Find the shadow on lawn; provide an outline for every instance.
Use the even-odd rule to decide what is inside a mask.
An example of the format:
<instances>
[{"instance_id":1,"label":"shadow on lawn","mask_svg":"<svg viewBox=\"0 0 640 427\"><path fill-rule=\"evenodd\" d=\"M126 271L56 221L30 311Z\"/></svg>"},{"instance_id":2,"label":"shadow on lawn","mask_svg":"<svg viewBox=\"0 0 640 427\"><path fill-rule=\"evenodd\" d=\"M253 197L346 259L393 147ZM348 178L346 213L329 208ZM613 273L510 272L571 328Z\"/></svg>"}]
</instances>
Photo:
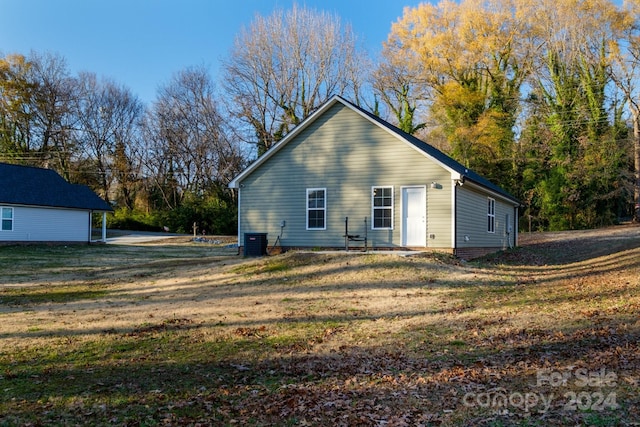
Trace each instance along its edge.
<instances>
[{"instance_id":1,"label":"shadow on lawn","mask_svg":"<svg viewBox=\"0 0 640 427\"><path fill-rule=\"evenodd\" d=\"M516 249L487 256L482 260L494 263L502 263L510 265L563 265L586 261L596 258L613 254L640 247L640 225L625 225L605 228L599 230L571 231L536 234L521 234L521 245Z\"/></svg>"},{"instance_id":2,"label":"shadow on lawn","mask_svg":"<svg viewBox=\"0 0 640 427\"><path fill-rule=\"evenodd\" d=\"M18 289L0 290L0 304L8 305L14 308L18 306L30 306L38 304L53 303L67 303L84 300L94 300L107 296L109 292L97 285L95 289L59 289L43 291L41 288L24 288Z\"/></svg>"},{"instance_id":3,"label":"shadow on lawn","mask_svg":"<svg viewBox=\"0 0 640 427\"><path fill-rule=\"evenodd\" d=\"M343 346L331 353L314 352L313 344L279 350L263 339L253 336L238 339L234 355L224 352L220 342L183 342L167 330L154 330L143 336L138 346L111 344L113 350L94 362L73 364L68 354L39 359L17 370L10 366L4 370L0 404L3 410L0 420L8 424L140 425L144 424L191 425L277 425L300 424L350 426L355 425L563 425L594 424L596 414L600 425L627 425L640 417L637 370L640 364L639 331L637 327L625 331L593 336L591 329L577 329L565 336L529 337L514 345L479 341L468 348L449 347L446 342L432 342L416 348L400 343L392 348L380 346L373 342L357 346ZM567 409L567 391L616 393L618 407L595 411ZM616 375L616 385L576 388L576 368L596 373L603 369ZM557 373L569 373L567 385L540 384L539 374L544 369ZM74 348L73 353L97 356L95 342ZM139 346L159 345L157 354L140 354ZM501 393L511 401L478 400L478 396L494 396ZM185 358L184 346L191 346L192 358ZM520 398L525 395L532 399L526 408ZM542 395L551 401L548 407L543 406ZM252 358L243 357L248 351L254 354Z\"/></svg>"},{"instance_id":4,"label":"shadow on lawn","mask_svg":"<svg viewBox=\"0 0 640 427\"><path fill-rule=\"evenodd\" d=\"M302 305L290 313L275 312L257 319L245 318L224 319L214 324L229 327L251 327L285 322L290 323L299 321L320 323L329 321L372 320L383 318L409 318L419 316L469 312L477 308L489 308L505 295L512 307L552 304L601 298L622 299L631 292L630 284L612 282L611 286L587 288L576 292L563 291L557 294L544 287L570 280L578 284L582 279L598 280L604 283L617 280L615 273L627 273L640 270L640 250L632 250L590 263L588 268L580 264L553 267L511 266L505 269L478 269L474 267L463 267L470 275L462 281L448 276L447 264L434 265L434 260L428 257L406 258L360 255L362 263L353 258L339 255L290 253L276 257L250 261L239 268L231 266L232 271L239 271L216 279L195 276L178 285L146 283L121 291L116 287L75 289L62 287L43 292L41 287L20 289L13 294L5 292L0 295L0 300L9 305L12 312L23 310L32 313L35 319L39 313L58 309L76 312L95 309L96 300L107 298L108 308L129 307L133 310L165 310L168 301L175 305L216 303L230 299L246 299L254 304L261 304L262 298L270 298L280 305L295 304L331 303L339 292L350 297L376 290L394 291L394 298L429 298L436 294L448 301L443 305L425 305L423 311L409 310L401 306L383 313L378 311L373 313L359 307L341 307L320 315L306 311ZM13 331L2 334L0 338L32 338L56 336L97 335L108 332L105 328L93 329L82 329ZM183 266L210 268L218 268L226 259L185 259ZM343 278L344 274L379 278L359 283L352 283ZM542 291L525 293L520 299L513 299L514 292L522 293L523 285L534 291L538 286ZM327 263L320 272L309 272L300 267ZM272 272L267 268L270 262L281 263L289 267ZM405 271L412 272L416 279L409 281L396 276ZM96 274L95 281L113 272L110 268ZM165 267L169 269L180 264L180 260L171 260ZM141 274L142 269L128 273L134 278ZM131 330L132 326L119 332Z\"/></svg>"},{"instance_id":5,"label":"shadow on lawn","mask_svg":"<svg viewBox=\"0 0 640 427\"><path fill-rule=\"evenodd\" d=\"M615 273L625 273L628 281L640 269L639 240L610 238L548 242L518 249L512 253L549 257L545 267L532 266L515 257L510 268L455 265L470 276L463 283L449 276L448 265L436 265L434 259L362 258L360 263L335 255L293 254L253 261L219 279L193 277L181 284L178 292L148 283L125 294L112 289L106 297L121 304L144 304L148 309L166 307L167 299L177 303L223 301L227 298L243 298L255 302L268 295L278 300L301 297L308 303L378 289L396 289L402 297L427 298L431 291L444 292L449 300L445 306L426 305L419 312L401 305L382 314L367 311L281 314L254 319L241 317L221 324L212 319L204 323L182 318L159 321L124 330L78 330L77 335L90 334L90 338L75 337L73 331L9 333L12 338L52 338L52 348L37 348L7 356L0 372L0 425L197 425L429 425L630 425L639 421L640 326L637 308L623 306L620 312L591 313L545 329L514 329L507 319L481 318L503 292L521 292L523 282L529 288L572 279L577 286L586 279L614 280L615 286L549 295L543 293L517 304L553 304L606 297L610 301L622 300L638 283L620 284ZM398 317L416 320L384 343L385 337L341 340L341 334L357 333L360 321L392 321ZM598 374L603 369L616 375L615 385L578 387L576 369ZM577 409L568 406L571 391L582 397L581 406L615 392L617 407ZM539 375L542 369L561 375L568 373L569 384L540 384ZM70 294L74 301L65 301L68 309L91 309L91 296ZM461 329L444 333L437 323L452 312ZM276 326L287 322L310 333L286 336ZM205 258L185 261L191 269L219 267ZM379 278L354 285L343 273L375 276ZM91 277L98 279L128 268L115 265ZM298 267L335 262L317 274ZM44 301L25 307L37 318L39 310L49 309ZM211 331L223 325L231 337L218 338ZM408 269L415 273L411 282L395 276ZM152 297L141 301L131 296L146 290ZM170 260L162 274L180 265L180 261ZM538 400L532 401L512 400L517 396ZM507 401L494 399L503 393ZM346 344L330 347L331 341ZM143 265L157 267L155 261ZM542 398L550 399L546 408Z\"/></svg>"},{"instance_id":6,"label":"shadow on lawn","mask_svg":"<svg viewBox=\"0 0 640 427\"><path fill-rule=\"evenodd\" d=\"M446 307L426 305L421 312L401 306L382 315L363 311L264 317L258 320L238 318L224 323L231 337L221 339L205 334L220 325L213 320L198 323L182 317L138 326L131 330L81 330L78 335L93 334L89 340L69 333L16 332L12 337L53 338L59 347L11 356L0 372L0 425L77 425L295 425L501 425L629 425L639 420L640 326L635 309L592 316L586 321L530 330L509 328L505 319L484 325L474 305L496 303L490 298L476 298L483 293L516 292L523 276L539 274L531 286L570 279L578 280L638 269L638 246L619 248L619 255L602 258L589 268L582 265L554 265L548 270L522 265L506 270L463 267L478 277L462 284L447 275L447 265L436 271L432 258L401 259L380 257L359 264L345 260L314 275L297 268L340 259L327 255L282 255L293 266L261 269L270 259L250 261L249 267L222 279L196 279L184 284L179 292L151 286L152 298L134 303L162 307L168 298L184 303L243 298L253 302L269 295L276 298L303 296L308 301L325 300L339 291L349 294L375 289L396 289L417 298L432 291L447 291L451 300ZM416 320L393 337L393 345L366 337L332 348L327 345L345 333L355 333L359 321L391 321L398 317ZM592 289L578 294L544 295L521 304L572 302L571 298L590 300L603 296L611 300L623 299L629 289L624 286L600 290ZM572 391L593 403L599 395L615 393L618 408L606 407L602 410L577 410L567 406ZM576 368L597 374L603 369L616 375L616 386L577 387ZM460 330L437 335L439 316L445 314L454 309ZM553 385L539 383L539 372L544 369L559 374L569 373L569 384ZM346 272L367 275L379 269L381 278L354 285L341 277ZM309 333L287 337L275 328L286 322L301 328L310 326ZM421 274L411 283L394 276L405 268ZM127 300L131 295L110 293L108 298ZM91 302L75 301L76 309L89 308ZM493 399L502 393L507 401ZM29 308L37 316L38 305ZM525 396L534 401L513 400ZM546 408L542 397L550 400Z\"/></svg>"}]
</instances>

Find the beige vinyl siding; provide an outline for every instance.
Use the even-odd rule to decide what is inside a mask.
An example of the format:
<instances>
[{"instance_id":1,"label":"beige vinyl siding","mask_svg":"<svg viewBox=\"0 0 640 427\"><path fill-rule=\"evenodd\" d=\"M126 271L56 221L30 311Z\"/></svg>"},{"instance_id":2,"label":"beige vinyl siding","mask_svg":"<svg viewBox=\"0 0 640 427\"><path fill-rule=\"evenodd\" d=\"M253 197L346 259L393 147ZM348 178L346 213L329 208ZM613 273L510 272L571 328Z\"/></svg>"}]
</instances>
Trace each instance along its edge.
<instances>
[{"instance_id":1,"label":"beige vinyl siding","mask_svg":"<svg viewBox=\"0 0 640 427\"><path fill-rule=\"evenodd\" d=\"M442 171L431 180L426 181L427 191L427 246L433 248L451 248L452 236L452 193L453 183L450 173L444 169L438 167ZM431 188L431 182L436 182L436 188ZM425 158L426 161L430 161Z\"/></svg>"},{"instance_id":2,"label":"beige vinyl siding","mask_svg":"<svg viewBox=\"0 0 640 427\"><path fill-rule=\"evenodd\" d=\"M474 247L482 247L506 249L509 245L509 239L513 245L513 231L508 237L507 232L508 227L506 220L508 215L513 226L514 222L514 208L512 204L505 203L502 199L480 191L466 184L457 188L457 248ZM495 233L488 232L488 197L495 199Z\"/></svg>"},{"instance_id":3,"label":"beige vinyl siding","mask_svg":"<svg viewBox=\"0 0 640 427\"><path fill-rule=\"evenodd\" d=\"M364 218L367 218L369 247L392 247L401 245L401 199L403 186L421 185L427 187L427 236L433 234L436 238L426 238L429 247L451 247L451 176L449 172L412 147L348 108L337 103L240 182L239 240L242 246L245 232L268 232L269 247L274 243L281 229L280 224L285 220L281 245L293 247L343 247L344 217L349 217L349 233L364 235ZM393 186L394 206L393 230L371 230L372 205L371 196L373 186ZM326 188L326 230L306 230L306 191L310 188ZM430 182L437 182L440 188L430 189Z\"/></svg>"}]
</instances>

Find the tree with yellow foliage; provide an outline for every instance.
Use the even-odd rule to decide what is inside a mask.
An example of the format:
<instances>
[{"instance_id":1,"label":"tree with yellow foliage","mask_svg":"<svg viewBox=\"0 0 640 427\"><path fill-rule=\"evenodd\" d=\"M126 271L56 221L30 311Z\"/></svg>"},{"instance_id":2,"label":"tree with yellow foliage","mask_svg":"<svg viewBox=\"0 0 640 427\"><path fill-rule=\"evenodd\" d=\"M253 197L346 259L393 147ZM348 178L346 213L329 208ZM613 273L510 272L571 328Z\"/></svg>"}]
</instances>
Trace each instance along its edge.
<instances>
[{"instance_id":1,"label":"tree with yellow foliage","mask_svg":"<svg viewBox=\"0 0 640 427\"><path fill-rule=\"evenodd\" d=\"M31 102L33 92L29 82L28 73L31 65L23 55L13 54L0 59L0 152L7 161L30 151L30 134L29 130L30 116L28 106Z\"/></svg>"},{"instance_id":2,"label":"tree with yellow foliage","mask_svg":"<svg viewBox=\"0 0 640 427\"><path fill-rule=\"evenodd\" d=\"M639 64L632 61L638 26L638 0L630 0L625 11L610 0L462 0L458 3L445 0L436 5L424 3L414 8L406 8L403 15L393 26L384 50L390 64L401 64L395 70L404 70L414 88L420 86L429 106L430 119L448 142L447 152L462 163L499 183L529 202L527 213L537 217L541 227L558 229L596 226L612 222L629 212L628 195L630 186L627 130L622 115L625 105L633 112L638 90L635 85L622 103L613 83L616 78L615 61L625 61L637 67L626 82L636 84ZM621 46L628 46L629 53L621 57ZM640 176L636 175L636 187L640 189Z\"/></svg>"},{"instance_id":3,"label":"tree with yellow foliage","mask_svg":"<svg viewBox=\"0 0 640 427\"><path fill-rule=\"evenodd\" d=\"M514 148L514 129L519 111L520 89L530 71L530 52L526 43L526 22L519 13L519 1L494 1L466 0L461 2L443 1L436 5L424 3L414 8L406 8L403 17L393 25L385 51L399 62L404 58L418 85L425 85L430 95L432 117L438 122L450 146L450 152L456 159L490 177L495 177L499 171L513 168Z\"/></svg>"}]
</instances>

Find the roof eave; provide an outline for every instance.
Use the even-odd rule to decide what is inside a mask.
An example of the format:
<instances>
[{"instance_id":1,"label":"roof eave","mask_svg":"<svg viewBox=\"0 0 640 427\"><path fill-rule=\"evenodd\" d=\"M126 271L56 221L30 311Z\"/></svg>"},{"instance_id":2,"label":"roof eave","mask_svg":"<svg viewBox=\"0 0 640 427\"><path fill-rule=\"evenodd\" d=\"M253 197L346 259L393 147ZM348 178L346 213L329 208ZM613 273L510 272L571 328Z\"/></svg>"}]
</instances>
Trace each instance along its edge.
<instances>
[{"instance_id":1,"label":"roof eave","mask_svg":"<svg viewBox=\"0 0 640 427\"><path fill-rule=\"evenodd\" d=\"M47 205L31 203L25 203L9 201L0 201L0 204L10 207L25 207L30 208L53 209L76 210L98 212L114 212L114 209L111 207L106 208L86 207L73 206L51 205Z\"/></svg>"},{"instance_id":2,"label":"roof eave","mask_svg":"<svg viewBox=\"0 0 640 427\"><path fill-rule=\"evenodd\" d=\"M418 147L406 139L403 135L399 134L392 129L382 124L348 102L343 102L343 104L361 116L396 138L397 139L404 142L412 148L421 154L442 167L450 173L452 180L461 182L470 181L474 183L474 185L493 195L517 206L522 206L521 202L507 193L500 192L488 187L480 182L475 181L474 179L442 162L442 161L432 155L428 152ZM469 172L468 171L465 167L465 172Z\"/></svg>"},{"instance_id":3,"label":"roof eave","mask_svg":"<svg viewBox=\"0 0 640 427\"><path fill-rule=\"evenodd\" d=\"M385 126L381 123L373 119L365 113L348 102L343 102L344 105L381 129L392 136L408 145L408 146L439 165L452 174L452 179L461 179L461 176L459 172L445 164L435 157L406 140L404 137L393 130Z\"/></svg>"},{"instance_id":4,"label":"roof eave","mask_svg":"<svg viewBox=\"0 0 640 427\"><path fill-rule=\"evenodd\" d=\"M228 188L240 188L240 183L257 168L265 162L305 129L321 115L341 99L338 95L334 95L324 104L300 123L289 133L285 137L279 141L251 164L228 184Z\"/></svg>"},{"instance_id":5,"label":"roof eave","mask_svg":"<svg viewBox=\"0 0 640 427\"><path fill-rule=\"evenodd\" d=\"M477 182L471 178L467 176L462 176L460 182L464 184L469 183L474 187L478 188L485 192L490 194L495 197L512 204L518 207L523 205L518 199L508 194L499 192L487 187L481 183Z\"/></svg>"}]
</instances>

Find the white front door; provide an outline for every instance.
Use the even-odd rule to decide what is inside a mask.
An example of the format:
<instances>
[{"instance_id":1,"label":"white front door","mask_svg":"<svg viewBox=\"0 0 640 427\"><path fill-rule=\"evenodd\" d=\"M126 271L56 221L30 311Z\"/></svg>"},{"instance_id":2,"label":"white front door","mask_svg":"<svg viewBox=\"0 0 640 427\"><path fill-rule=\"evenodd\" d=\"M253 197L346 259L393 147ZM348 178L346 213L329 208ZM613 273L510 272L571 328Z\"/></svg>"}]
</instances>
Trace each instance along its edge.
<instances>
[{"instance_id":1,"label":"white front door","mask_svg":"<svg viewBox=\"0 0 640 427\"><path fill-rule=\"evenodd\" d=\"M426 187L422 186L417 186L413 187L402 187L402 207L403 211L402 224L402 242L403 246L416 247L422 247L426 246Z\"/></svg>"}]
</instances>

